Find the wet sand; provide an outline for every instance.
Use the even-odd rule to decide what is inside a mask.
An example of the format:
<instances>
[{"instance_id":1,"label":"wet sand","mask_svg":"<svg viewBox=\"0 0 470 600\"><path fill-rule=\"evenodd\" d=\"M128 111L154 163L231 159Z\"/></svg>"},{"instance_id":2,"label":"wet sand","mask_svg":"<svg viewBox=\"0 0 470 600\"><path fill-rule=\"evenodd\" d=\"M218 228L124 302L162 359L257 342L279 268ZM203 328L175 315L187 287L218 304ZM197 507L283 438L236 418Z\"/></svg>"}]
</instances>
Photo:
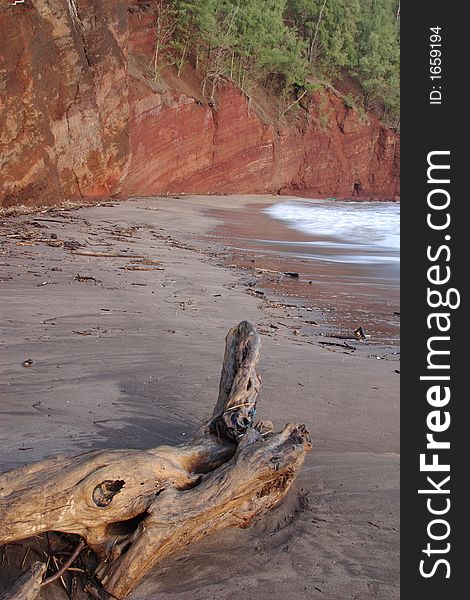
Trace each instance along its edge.
<instances>
[{"instance_id":1,"label":"wet sand","mask_svg":"<svg viewBox=\"0 0 470 600\"><path fill-rule=\"evenodd\" d=\"M377 346L348 341L349 349L339 339L316 335L310 321L320 319L317 308L296 298L292 303L264 282L258 286L256 271L240 270L231 263L233 253L216 228L226 226L213 213L223 205L224 211L272 201L265 198L215 198L139 199L119 204L11 218L2 221L0 256L1 323L0 370L1 389L0 472L59 452L75 452L92 448L145 448L162 443L175 444L185 440L211 410L216 398L226 329L244 318L252 321L262 334L263 347L259 368L264 383L258 410L259 419L272 419L277 430L290 421L306 422L315 445L286 501L250 529L222 532L165 561L130 597L135 600L206 600L211 598L277 600L399 598L399 418L397 356L390 353L377 357ZM127 270L142 259L93 257L74 254L68 247L47 245L52 235L63 241L83 243L82 250L127 252L162 262L156 270ZM0 583L7 584L9 575L4 571ZM29 357L34 362L27 368L21 365ZM58 586L55 597L65 597Z\"/></svg>"},{"instance_id":2,"label":"wet sand","mask_svg":"<svg viewBox=\"0 0 470 600\"><path fill-rule=\"evenodd\" d=\"M229 209L217 209L209 213L223 222L213 232L214 239L222 240L231 251L228 261L250 271L266 269L265 273L259 278L258 285L316 309L322 329L311 334L321 332L353 336L354 330L361 326L370 335L369 344L399 346L399 310L399 264L356 264L330 261L340 258L337 249L328 245L322 246L323 240L315 236L299 232L268 216L264 211L275 199L267 201ZM284 272L299 273L299 278L284 276ZM275 198L276 203L285 199Z\"/></svg>"}]
</instances>

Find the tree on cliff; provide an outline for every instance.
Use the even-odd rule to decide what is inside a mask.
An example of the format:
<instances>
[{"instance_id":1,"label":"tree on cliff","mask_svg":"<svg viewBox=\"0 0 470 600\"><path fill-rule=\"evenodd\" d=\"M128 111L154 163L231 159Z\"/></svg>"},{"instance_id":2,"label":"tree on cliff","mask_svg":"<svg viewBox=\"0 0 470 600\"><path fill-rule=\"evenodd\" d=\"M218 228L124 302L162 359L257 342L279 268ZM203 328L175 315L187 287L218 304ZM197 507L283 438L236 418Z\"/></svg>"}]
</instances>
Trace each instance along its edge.
<instances>
[{"instance_id":1,"label":"tree on cliff","mask_svg":"<svg viewBox=\"0 0 470 600\"><path fill-rule=\"evenodd\" d=\"M304 58L304 43L295 30L287 25L284 19L287 0L266 0L262 2L254 2L250 0L199 0L193 3L186 0L174 0L172 4L177 13L174 47L179 54L178 73L181 73L182 63L189 58L191 50L195 53L196 69L202 66L204 75L203 84L204 89L211 83L211 97L220 80L224 77L232 78L243 89L247 80L258 80L264 82L270 77L278 77L283 87L288 88L295 82L303 81L306 71L306 64Z\"/></svg>"},{"instance_id":2,"label":"tree on cliff","mask_svg":"<svg viewBox=\"0 0 470 600\"><path fill-rule=\"evenodd\" d=\"M368 18L360 20L359 27L358 46L359 50L358 69L364 91L366 108L369 108L370 102L375 99L382 98L384 102L384 106L393 116L399 112L399 23L397 13L396 2L391 0L361 0L364 12L368 13Z\"/></svg>"},{"instance_id":3,"label":"tree on cliff","mask_svg":"<svg viewBox=\"0 0 470 600\"><path fill-rule=\"evenodd\" d=\"M350 66L354 63L357 57L356 41L357 27L361 11L360 0L288 0L288 14L299 32L308 44L308 61L311 68L319 67L318 65L339 67Z\"/></svg>"},{"instance_id":4,"label":"tree on cliff","mask_svg":"<svg viewBox=\"0 0 470 600\"><path fill-rule=\"evenodd\" d=\"M174 37L176 26L177 13L172 5L162 0L157 0L155 8L155 37L153 61L153 69L154 77L157 77L159 67L163 61L163 57L170 45Z\"/></svg>"},{"instance_id":5,"label":"tree on cliff","mask_svg":"<svg viewBox=\"0 0 470 600\"><path fill-rule=\"evenodd\" d=\"M393 0L241 0L157 0L157 27L154 68L155 72L162 55L176 66L178 77L186 61L193 60L202 77L203 92L212 99L219 84L226 78L233 79L245 92L253 82L274 87L281 96L303 87L308 74L322 80L331 80L346 72L362 87L362 100L366 110L378 102L386 114L396 118L399 110L399 2Z\"/></svg>"},{"instance_id":6,"label":"tree on cliff","mask_svg":"<svg viewBox=\"0 0 470 600\"><path fill-rule=\"evenodd\" d=\"M307 43L309 64L312 74L326 79L334 77L344 68L362 86L364 106L367 110L375 100L380 99L387 113L397 117L399 109L399 2L395 0L289 0L286 17Z\"/></svg>"},{"instance_id":7,"label":"tree on cliff","mask_svg":"<svg viewBox=\"0 0 470 600\"><path fill-rule=\"evenodd\" d=\"M241 68L252 78L261 80L265 82L270 78L274 77L278 79L282 87L288 89L294 84L303 82L306 72L306 64L303 58L304 44L295 30L287 25L284 19L286 0L273 0L263 3L252 2L248 0L242 0L237 26L238 38L236 53L239 58Z\"/></svg>"}]
</instances>

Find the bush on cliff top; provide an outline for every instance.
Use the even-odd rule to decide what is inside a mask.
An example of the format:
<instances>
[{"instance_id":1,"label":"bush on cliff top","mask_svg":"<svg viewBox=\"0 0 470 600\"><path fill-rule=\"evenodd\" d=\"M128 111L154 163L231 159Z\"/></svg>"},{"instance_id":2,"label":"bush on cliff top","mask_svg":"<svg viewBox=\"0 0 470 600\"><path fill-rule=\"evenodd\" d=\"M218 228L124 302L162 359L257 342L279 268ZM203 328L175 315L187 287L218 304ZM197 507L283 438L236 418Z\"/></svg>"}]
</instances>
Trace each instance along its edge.
<instances>
[{"instance_id":1,"label":"bush on cliff top","mask_svg":"<svg viewBox=\"0 0 470 600\"><path fill-rule=\"evenodd\" d=\"M275 84L280 92L286 95L304 88L307 75L323 79L332 79L345 70L360 86L364 109L381 108L384 117L398 121L399 110L399 2L394 0L157 0L157 15L155 74L159 64L175 63L179 75L186 60L191 60L202 74L203 90L211 99L223 78L230 77L244 90L254 81L264 85Z\"/></svg>"}]
</instances>

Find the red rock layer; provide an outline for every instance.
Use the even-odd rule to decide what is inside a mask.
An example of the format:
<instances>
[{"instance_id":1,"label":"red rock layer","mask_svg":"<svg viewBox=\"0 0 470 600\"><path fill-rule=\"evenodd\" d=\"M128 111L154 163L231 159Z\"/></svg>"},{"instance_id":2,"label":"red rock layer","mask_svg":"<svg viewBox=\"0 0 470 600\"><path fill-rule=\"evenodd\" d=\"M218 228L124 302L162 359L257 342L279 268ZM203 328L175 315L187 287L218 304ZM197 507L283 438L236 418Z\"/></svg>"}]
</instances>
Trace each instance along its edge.
<instances>
[{"instance_id":1,"label":"red rock layer","mask_svg":"<svg viewBox=\"0 0 470 600\"><path fill-rule=\"evenodd\" d=\"M107 196L118 188L129 153L129 112L127 96L127 0L25 0L24 4L2 3L0 10L0 69L3 75L0 108L0 205L7 206L22 204L55 204L64 200Z\"/></svg>"},{"instance_id":2,"label":"red rock layer","mask_svg":"<svg viewBox=\"0 0 470 600\"><path fill-rule=\"evenodd\" d=\"M198 80L189 70L179 79L168 73L154 81L150 70L154 25L151 3L124 0L28 0L24 6L9 7L0 13L0 29L3 39L0 61L4 76L0 107L0 205L53 204L69 199L173 193L251 193L276 192L315 196L394 198L399 195L399 135L372 117L362 120L356 111L349 109L333 90L318 91L281 121L265 117L234 85L227 83L219 92L213 106L201 101Z\"/></svg>"}]
</instances>

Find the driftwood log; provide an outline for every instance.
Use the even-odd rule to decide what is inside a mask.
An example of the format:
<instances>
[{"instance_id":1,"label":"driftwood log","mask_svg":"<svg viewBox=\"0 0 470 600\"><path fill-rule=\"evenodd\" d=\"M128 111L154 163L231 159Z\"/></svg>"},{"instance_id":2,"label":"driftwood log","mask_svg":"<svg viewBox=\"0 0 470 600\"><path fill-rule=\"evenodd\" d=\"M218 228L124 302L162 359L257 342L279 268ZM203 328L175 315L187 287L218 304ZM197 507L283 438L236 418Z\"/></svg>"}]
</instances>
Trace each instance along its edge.
<instances>
[{"instance_id":1,"label":"driftwood log","mask_svg":"<svg viewBox=\"0 0 470 600\"><path fill-rule=\"evenodd\" d=\"M72 457L57 456L0 475L0 544L5 544L50 531L78 534L82 540L101 559L95 573L111 597L125 598L156 563L170 554L208 534L231 526L245 527L280 501L287 492L311 445L306 427L288 424L281 433L274 434L270 423L253 424L261 381L256 371L260 348L260 338L253 325L244 320L228 332L217 402L212 415L188 443L174 447L160 446L147 450L96 450ZM42 582L43 569L36 566L29 577L24 576L29 595L16 593L16 598L35 598L30 592L53 580L53 575Z\"/></svg>"},{"instance_id":2,"label":"driftwood log","mask_svg":"<svg viewBox=\"0 0 470 600\"><path fill-rule=\"evenodd\" d=\"M1 596L1 600L34 600L36 599L42 583L44 573L46 572L46 563L34 562L29 569L22 574L5 593Z\"/></svg>"}]
</instances>

